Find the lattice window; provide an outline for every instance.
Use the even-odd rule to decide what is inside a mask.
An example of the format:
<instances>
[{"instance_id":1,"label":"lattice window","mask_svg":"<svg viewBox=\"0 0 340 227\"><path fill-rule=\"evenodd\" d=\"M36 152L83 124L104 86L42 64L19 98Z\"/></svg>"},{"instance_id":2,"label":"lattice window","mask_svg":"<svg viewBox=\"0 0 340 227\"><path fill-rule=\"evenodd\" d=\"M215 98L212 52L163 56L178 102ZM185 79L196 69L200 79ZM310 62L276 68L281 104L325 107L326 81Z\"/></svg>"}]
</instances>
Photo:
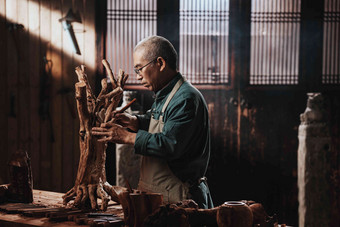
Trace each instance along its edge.
<instances>
[{"instance_id":1,"label":"lattice window","mask_svg":"<svg viewBox=\"0 0 340 227\"><path fill-rule=\"evenodd\" d=\"M120 68L130 75L127 84L141 84L136 80L136 76L133 70L133 49L138 42L144 38L152 35L156 35L157 21L157 0L108 0L107 25L107 58L111 65L114 74L118 74Z\"/></svg>"},{"instance_id":2,"label":"lattice window","mask_svg":"<svg viewBox=\"0 0 340 227\"><path fill-rule=\"evenodd\" d=\"M298 76L300 28L300 20L301 16L300 11L301 0L252 0L251 15L251 51L250 74L250 85L289 85L298 84Z\"/></svg>"},{"instance_id":3,"label":"lattice window","mask_svg":"<svg viewBox=\"0 0 340 227\"><path fill-rule=\"evenodd\" d=\"M322 79L322 84L340 84L340 0L325 0L324 15L324 24L323 47L323 58Z\"/></svg>"},{"instance_id":4,"label":"lattice window","mask_svg":"<svg viewBox=\"0 0 340 227\"><path fill-rule=\"evenodd\" d=\"M179 67L181 73L193 84L225 84L229 82L228 71L228 52L229 0L180 0L180 34Z\"/></svg>"}]
</instances>

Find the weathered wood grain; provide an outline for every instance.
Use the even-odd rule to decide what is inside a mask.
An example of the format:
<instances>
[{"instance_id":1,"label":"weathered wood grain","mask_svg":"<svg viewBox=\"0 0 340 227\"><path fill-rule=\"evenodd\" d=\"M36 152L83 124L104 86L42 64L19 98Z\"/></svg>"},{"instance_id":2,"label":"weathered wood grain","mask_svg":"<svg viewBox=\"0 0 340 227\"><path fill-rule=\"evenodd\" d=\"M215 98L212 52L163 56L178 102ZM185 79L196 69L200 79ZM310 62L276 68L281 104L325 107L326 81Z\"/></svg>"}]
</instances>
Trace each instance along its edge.
<instances>
[{"instance_id":1,"label":"weathered wood grain","mask_svg":"<svg viewBox=\"0 0 340 227\"><path fill-rule=\"evenodd\" d=\"M29 56L26 68L29 69L28 73L26 72L28 78L29 86L29 92L26 97L27 101L29 104L29 119L27 120L29 124L29 128L26 130L29 135L29 144L28 148L29 154L31 158L31 162L33 178L33 184L36 182L38 186L40 182L40 128L39 103L40 103L39 90L40 92L39 86L40 82L41 68L42 58L40 54L40 32L39 28L41 19L40 18L40 12L39 5L35 2L29 1L27 6L28 8L28 33L33 35L29 35L27 44L28 46L28 56Z\"/></svg>"},{"instance_id":2,"label":"weathered wood grain","mask_svg":"<svg viewBox=\"0 0 340 227\"><path fill-rule=\"evenodd\" d=\"M51 184L52 188L57 191L61 191L62 185L62 149L63 127L62 121L63 117L62 112L63 107L62 96L57 94L58 91L63 88L62 75L63 71L62 58L63 49L62 51L63 40L63 36L61 23L58 21L62 16L62 1L55 0L51 2L51 9L52 13L51 18L51 29L52 33L51 36L52 50L51 59L53 63L52 72L52 84L53 82L52 91L52 108L53 132L55 136L55 140L52 145L52 173L50 176L52 179Z\"/></svg>"},{"instance_id":3,"label":"weathered wood grain","mask_svg":"<svg viewBox=\"0 0 340 227\"><path fill-rule=\"evenodd\" d=\"M5 54L0 54L0 62L3 62L0 65L0 77L2 82L0 84L0 106L5 107L0 109L0 119L5 119L0 122L0 128L4 130L0 130L0 136L2 139L0 142L0 150L5 152L2 152L2 157L0 160L0 172L7 173L6 165L8 157L8 142L8 120L7 122L8 115L8 111L9 103L8 94L7 59L7 41L8 41L7 37L8 31L6 27L6 22L4 16L0 17L0 32L4 37L0 43L0 48ZM6 15L6 0L0 0L0 15L4 15ZM8 182L8 174L4 175L0 175L0 184L4 184L4 183Z\"/></svg>"},{"instance_id":4,"label":"weathered wood grain","mask_svg":"<svg viewBox=\"0 0 340 227\"><path fill-rule=\"evenodd\" d=\"M73 175L74 168L73 161L74 157L73 146L74 137L78 137L77 129L74 128L75 115L75 108L73 86L76 81L76 77L74 73L74 69L76 65L74 63L74 55L72 45L70 41L66 30L62 30L62 78L62 84L61 88L57 92L57 96L60 96L62 102L61 115L63 116L62 121L62 148L61 152L62 158L62 186L62 191L66 191L72 186L74 182ZM62 17L66 16L69 10L72 9L72 1L62 1Z\"/></svg>"}]
</instances>

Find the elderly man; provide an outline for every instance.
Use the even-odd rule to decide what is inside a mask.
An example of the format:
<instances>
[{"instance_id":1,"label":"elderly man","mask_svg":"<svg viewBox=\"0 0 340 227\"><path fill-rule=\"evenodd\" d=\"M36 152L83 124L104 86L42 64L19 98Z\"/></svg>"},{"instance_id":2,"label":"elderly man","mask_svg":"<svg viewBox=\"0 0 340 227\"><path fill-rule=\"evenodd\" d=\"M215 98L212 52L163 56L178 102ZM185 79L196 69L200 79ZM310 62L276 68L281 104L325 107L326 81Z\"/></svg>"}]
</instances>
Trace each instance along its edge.
<instances>
[{"instance_id":1,"label":"elderly man","mask_svg":"<svg viewBox=\"0 0 340 227\"><path fill-rule=\"evenodd\" d=\"M158 36L152 36L143 40L136 45L133 55L135 71L143 86L155 92L155 100L151 109L144 115L132 116L125 113L115 115L115 123L107 123L92 129L92 135L100 136L99 141L127 144L134 144L135 153L143 156L142 161L138 189L144 191L162 193L165 202L172 203L187 199L192 199L197 202L200 208L212 208L213 204L206 181L205 174L207 169L210 153L209 121L207 107L202 94L181 76L177 69L177 54L172 44L165 38Z\"/></svg>"}]
</instances>

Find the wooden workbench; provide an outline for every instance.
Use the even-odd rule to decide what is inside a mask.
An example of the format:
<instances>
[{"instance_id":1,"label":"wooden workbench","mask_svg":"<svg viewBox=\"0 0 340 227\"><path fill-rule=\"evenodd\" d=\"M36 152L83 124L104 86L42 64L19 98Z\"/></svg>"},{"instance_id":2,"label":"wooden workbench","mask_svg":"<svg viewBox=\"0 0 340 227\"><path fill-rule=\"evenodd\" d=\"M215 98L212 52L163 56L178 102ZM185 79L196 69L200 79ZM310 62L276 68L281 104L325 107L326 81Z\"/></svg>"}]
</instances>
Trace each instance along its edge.
<instances>
[{"instance_id":1,"label":"wooden workbench","mask_svg":"<svg viewBox=\"0 0 340 227\"><path fill-rule=\"evenodd\" d=\"M29 217L25 216L20 212L8 212L8 210L2 210L0 213L0 226L2 227L25 226L23 227L34 226L50 226L54 227L71 226L89 226L87 225L80 225L73 221L52 222L49 218L44 215L40 215L44 217ZM62 208L63 206L62 201L62 197L63 193L52 192L39 190L33 190L33 195L34 199L33 204L28 205L23 203L22 206L28 206L32 205L32 206L36 205L38 207L42 206L47 207L44 209L51 208ZM123 218L123 212L121 206L111 201L109 204L108 209L105 213L109 214L113 214L120 218ZM1 208L7 207L16 206L16 204L9 203L7 204L0 204ZM19 206L22 204L17 204Z\"/></svg>"}]
</instances>

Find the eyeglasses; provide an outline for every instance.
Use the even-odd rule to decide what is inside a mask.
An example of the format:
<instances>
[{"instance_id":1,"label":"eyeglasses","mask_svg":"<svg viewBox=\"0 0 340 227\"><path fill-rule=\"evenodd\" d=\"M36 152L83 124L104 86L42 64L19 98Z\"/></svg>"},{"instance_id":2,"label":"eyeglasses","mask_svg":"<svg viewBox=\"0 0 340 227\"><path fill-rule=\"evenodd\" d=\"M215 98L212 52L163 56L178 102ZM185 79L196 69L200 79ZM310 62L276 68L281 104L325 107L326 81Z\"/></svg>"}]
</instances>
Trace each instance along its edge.
<instances>
[{"instance_id":1,"label":"eyeglasses","mask_svg":"<svg viewBox=\"0 0 340 227\"><path fill-rule=\"evenodd\" d=\"M156 58L154 59L146 64L146 65L143 66L138 69L136 68L134 68L134 72L138 75L140 74L141 70L156 60L158 59Z\"/></svg>"}]
</instances>

